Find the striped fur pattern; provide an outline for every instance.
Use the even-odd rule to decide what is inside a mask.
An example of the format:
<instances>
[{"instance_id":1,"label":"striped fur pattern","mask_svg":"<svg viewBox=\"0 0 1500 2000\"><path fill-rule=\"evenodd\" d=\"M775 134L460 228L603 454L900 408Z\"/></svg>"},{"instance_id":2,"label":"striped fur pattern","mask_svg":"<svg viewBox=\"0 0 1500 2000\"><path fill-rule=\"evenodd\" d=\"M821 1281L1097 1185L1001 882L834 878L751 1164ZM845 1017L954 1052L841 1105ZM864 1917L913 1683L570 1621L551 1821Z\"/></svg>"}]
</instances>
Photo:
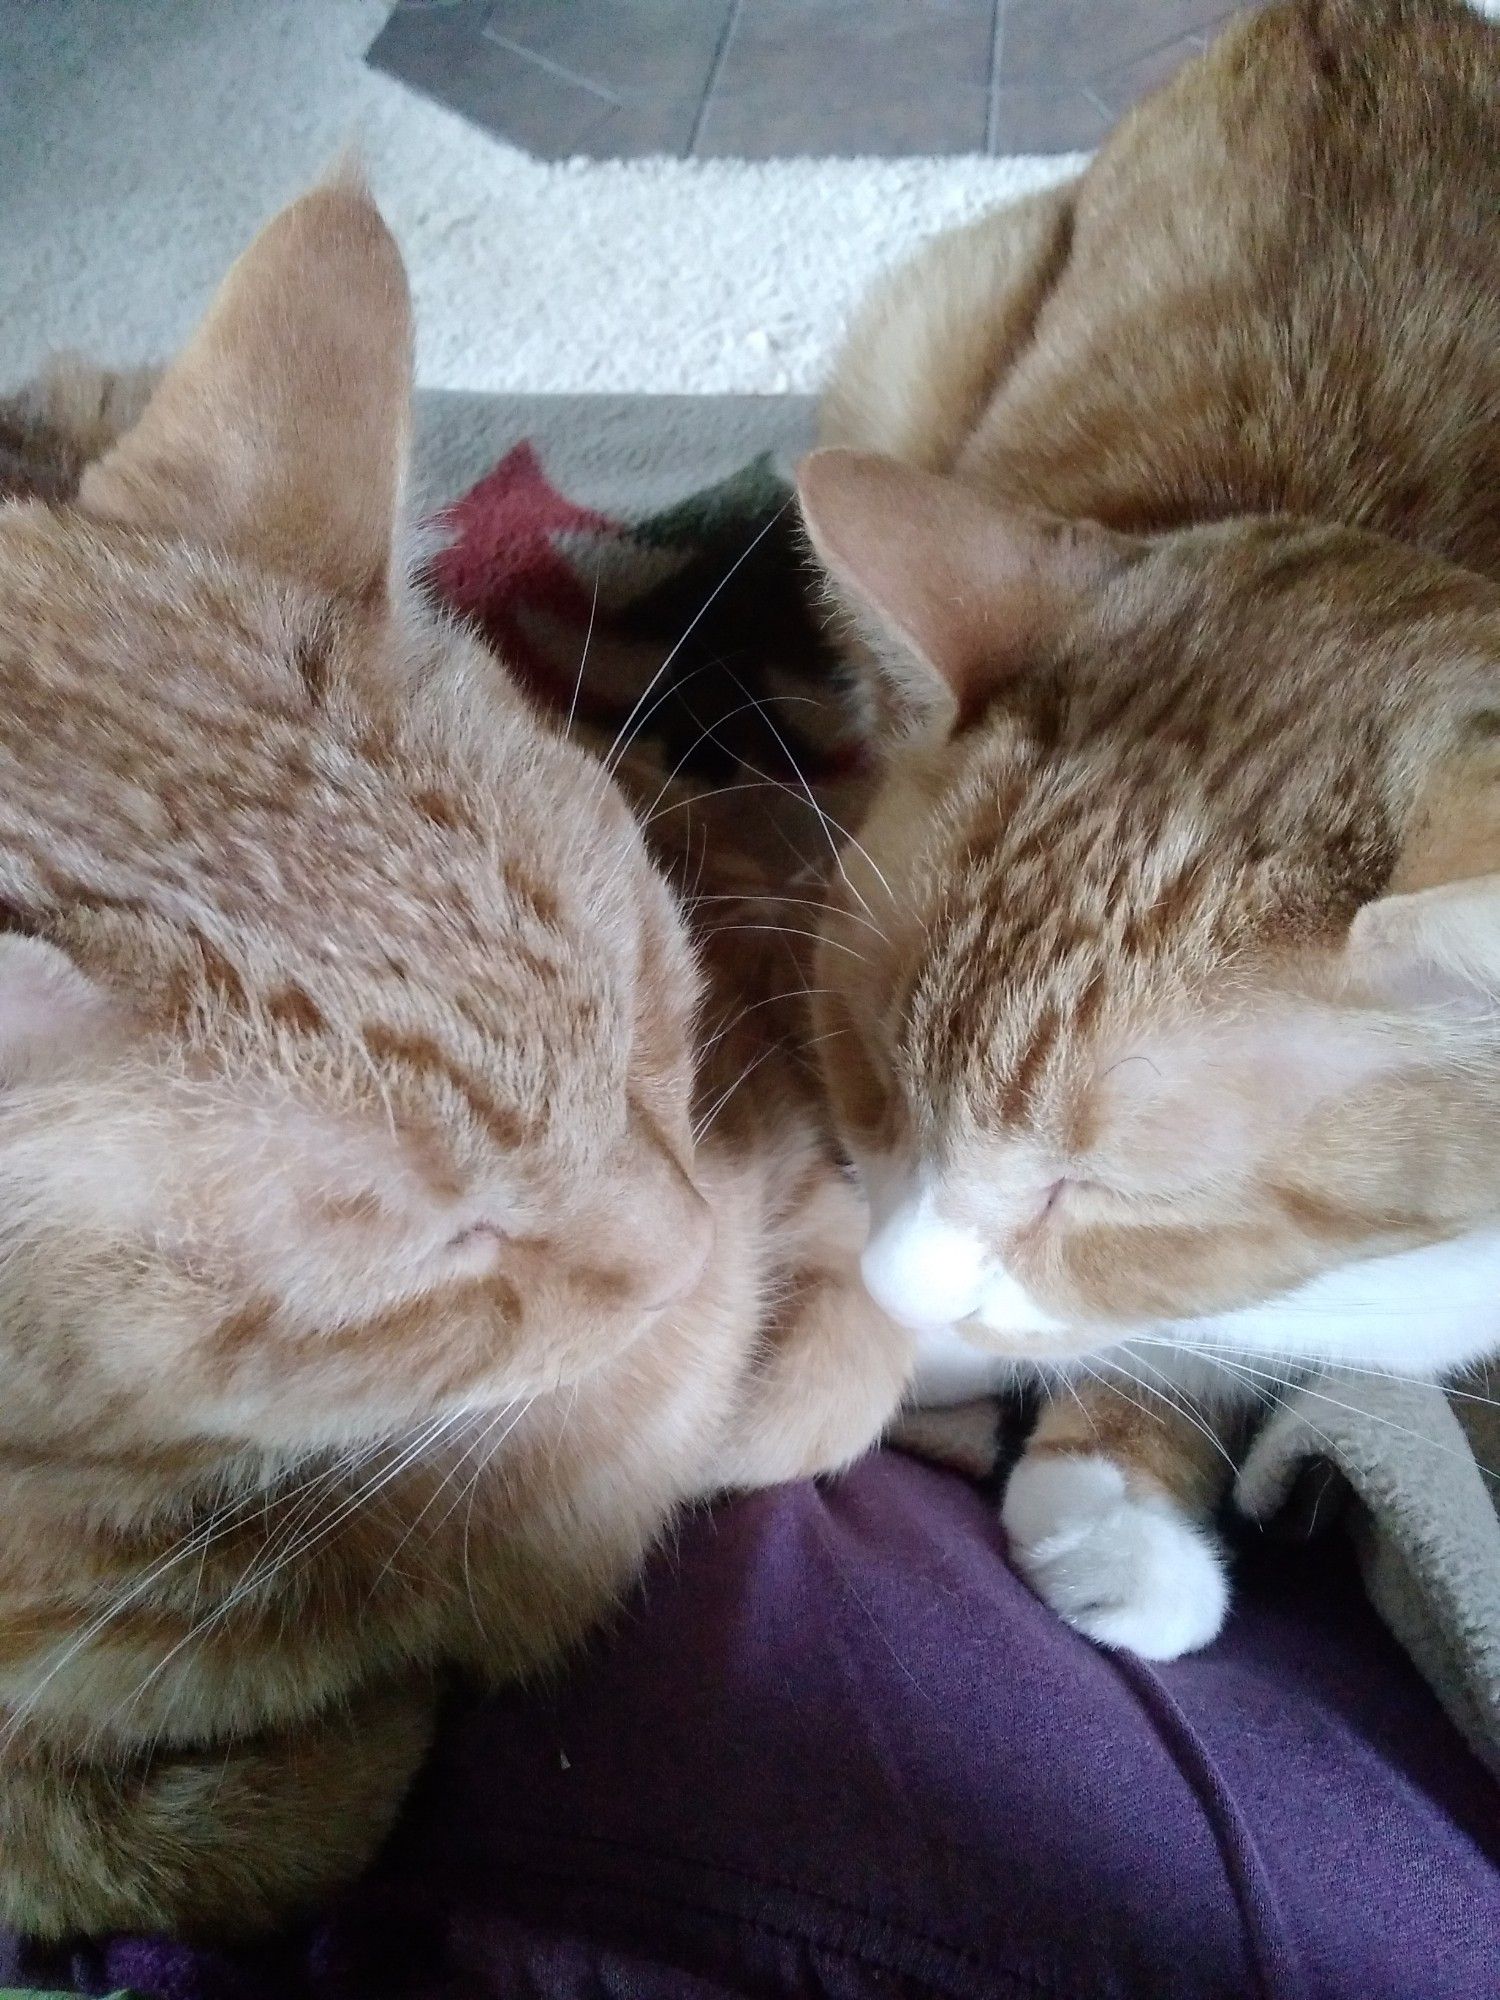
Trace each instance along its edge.
<instances>
[{"instance_id":1,"label":"striped fur pattern","mask_svg":"<svg viewBox=\"0 0 1500 2000\"><path fill-rule=\"evenodd\" d=\"M727 1012L608 772L533 714L480 643L424 606L398 559L411 333L399 254L365 193L340 180L288 209L241 259L187 350L154 386L65 369L0 414L8 473L40 445L53 466L0 508L0 1922L43 1936L121 1928L246 1931L272 1924L356 1870L387 1829L428 1739L436 1671L453 1662L493 1679L542 1669L601 1616L682 1501L839 1465L870 1443L903 1391L908 1346L859 1288L860 1212L820 1132L811 1088L743 1032L698 1056L695 1022ZM756 1118L720 1119L730 1057L768 1057Z\"/></svg>"},{"instance_id":2,"label":"striped fur pattern","mask_svg":"<svg viewBox=\"0 0 1500 2000\"><path fill-rule=\"evenodd\" d=\"M888 753L822 965L829 1090L877 1212L866 1268L877 1297L928 1333L931 1394L975 1393L1019 1372L1061 1375L1095 1407L1095 1455L1129 1475L1122 1488L1079 1472L1080 1541L1052 1472L1035 1507L1025 1466L1013 1488L1019 1553L1058 1604L1096 1636L1158 1652L1204 1642L1223 1615L1222 1587L1201 1617L1133 1615L1176 1585L1122 1528L1132 1506L1182 1501L1181 1587L1210 1591L1193 1522L1220 1490L1181 1398L1233 1404L1323 1360L1428 1375L1500 1346L1500 1314L1469 1308L1476 1272L1500 1274L1500 286L1500 34L1449 0L1296 0L1247 19L1127 120L1082 178L937 241L872 300L850 334L801 483L806 520ZM1037 1468L1054 1434L1077 1473L1079 1425L1060 1403L1041 1421ZM1181 1440L1177 1478L1160 1451L1163 1424Z\"/></svg>"}]
</instances>

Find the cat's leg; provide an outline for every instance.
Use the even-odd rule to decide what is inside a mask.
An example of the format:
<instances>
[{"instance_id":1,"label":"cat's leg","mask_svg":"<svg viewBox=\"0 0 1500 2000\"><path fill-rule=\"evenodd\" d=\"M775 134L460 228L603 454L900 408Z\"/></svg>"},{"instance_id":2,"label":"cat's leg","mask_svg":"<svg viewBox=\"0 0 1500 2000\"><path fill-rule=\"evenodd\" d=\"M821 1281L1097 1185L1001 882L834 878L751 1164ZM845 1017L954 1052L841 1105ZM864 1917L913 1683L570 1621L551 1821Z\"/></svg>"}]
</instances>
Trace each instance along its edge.
<instances>
[{"instance_id":1,"label":"cat's leg","mask_svg":"<svg viewBox=\"0 0 1500 2000\"><path fill-rule=\"evenodd\" d=\"M914 1357L910 1338L874 1305L860 1278L858 1258L864 1235L864 1216L850 1192L830 1169L825 1184L810 1197L799 1233L800 1255L791 1263L745 1379L714 1466L718 1485L751 1488L841 1470L874 1446L897 1413L909 1382Z\"/></svg>"},{"instance_id":2,"label":"cat's leg","mask_svg":"<svg viewBox=\"0 0 1500 2000\"><path fill-rule=\"evenodd\" d=\"M70 1756L44 1746L13 1746L0 1757L0 1923L43 1940L124 1929L224 1936L266 1931L356 1876L388 1832L431 1739L433 1700L429 1692L400 1688L370 1692L296 1729L201 1750L165 1750L113 1764L96 1755Z\"/></svg>"},{"instance_id":3,"label":"cat's leg","mask_svg":"<svg viewBox=\"0 0 1500 2000\"><path fill-rule=\"evenodd\" d=\"M891 1429L887 1440L898 1450L979 1481L993 1476L1000 1459L1002 1407L997 1398L985 1397L940 1407L910 1409L901 1414Z\"/></svg>"},{"instance_id":4,"label":"cat's leg","mask_svg":"<svg viewBox=\"0 0 1500 2000\"><path fill-rule=\"evenodd\" d=\"M1048 1402L1007 1486L1002 1512L1013 1561L1041 1597L1073 1626L1099 1642L1155 1659L1171 1659L1209 1644L1222 1628L1229 1602L1227 1560L1211 1520L1232 1475L1227 1437L1236 1429L1195 1408L1190 1415L1164 1397L1132 1401L1101 1384L1078 1384L1075 1397Z\"/></svg>"},{"instance_id":5,"label":"cat's leg","mask_svg":"<svg viewBox=\"0 0 1500 2000\"><path fill-rule=\"evenodd\" d=\"M986 406L1030 336L1035 319L1067 256L1076 182L1018 199L969 225L940 234L883 279L860 310L837 359L820 413L819 444L880 452L932 471L951 470Z\"/></svg>"}]
</instances>

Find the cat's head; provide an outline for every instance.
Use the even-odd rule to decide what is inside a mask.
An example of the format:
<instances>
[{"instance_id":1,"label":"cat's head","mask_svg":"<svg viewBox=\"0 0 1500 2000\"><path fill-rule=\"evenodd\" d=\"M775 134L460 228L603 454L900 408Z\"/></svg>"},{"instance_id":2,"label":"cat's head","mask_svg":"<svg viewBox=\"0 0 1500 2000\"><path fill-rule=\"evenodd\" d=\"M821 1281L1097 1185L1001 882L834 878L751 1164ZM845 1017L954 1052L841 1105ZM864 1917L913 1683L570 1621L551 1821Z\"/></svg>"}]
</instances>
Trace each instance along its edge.
<instances>
[{"instance_id":1,"label":"cat's head","mask_svg":"<svg viewBox=\"0 0 1500 2000\"><path fill-rule=\"evenodd\" d=\"M600 768L529 711L476 638L430 612L405 580L399 518L409 416L411 327L398 250L362 188L342 181L315 191L274 221L231 272L205 321L126 435L87 469L71 502L0 507L0 908L0 1427L31 1442L64 1433L107 1449L209 1437L280 1446L358 1438L436 1416L511 1404L616 1359L700 1273L712 1226L694 1179L689 1106L696 975L675 910L622 803Z\"/></svg>"},{"instance_id":2,"label":"cat's head","mask_svg":"<svg viewBox=\"0 0 1500 2000\"><path fill-rule=\"evenodd\" d=\"M968 486L860 454L829 450L807 460L800 479L808 533L852 628L885 765L869 817L845 859L819 972L823 1058L838 1122L870 1189L874 1218L865 1271L879 1300L910 1324L964 1323L973 1341L1023 1359L1056 1360L1102 1352L1133 1330L1248 1309L1351 1262L1497 1228L1500 1213L1500 594L1486 582L1371 536L1291 521L1241 521L1142 540L997 507ZM1395 1360L1377 1306L1363 1335L1329 1346L1349 1361ZM1437 1315L1416 1365L1444 1366L1471 1353ZM1285 1341L1271 1312L1241 1314L1267 1353Z\"/></svg>"}]
</instances>

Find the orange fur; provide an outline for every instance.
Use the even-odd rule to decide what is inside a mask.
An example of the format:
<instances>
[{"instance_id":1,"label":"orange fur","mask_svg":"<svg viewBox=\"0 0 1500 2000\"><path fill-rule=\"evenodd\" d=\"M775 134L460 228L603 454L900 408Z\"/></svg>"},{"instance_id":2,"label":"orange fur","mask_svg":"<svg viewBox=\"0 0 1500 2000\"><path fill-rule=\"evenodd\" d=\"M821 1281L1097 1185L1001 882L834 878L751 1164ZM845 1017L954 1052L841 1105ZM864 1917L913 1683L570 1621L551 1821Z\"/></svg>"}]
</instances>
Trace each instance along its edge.
<instances>
[{"instance_id":1,"label":"orange fur","mask_svg":"<svg viewBox=\"0 0 1500 2000\"><path fill-rule=\"evenodd\" d=\"M1500 35L1448 0L1297 0L1246 20L1128 119L1079 181L939 240L882 289L855 327L825 404L824 444L801 474L805 517L886 735L887 763L819 963L828 1085L842 1127L876 1183L920 1179L950 1232L970 1233L1052 1327L971 1327L974 1342L1021 1364L1131 1366L1130 1337L1150 1331L1140 1368L1177 1370L1171 1330L1254 1307L1372 1257L1473 1240L1500 1225L1500 876L1494 743L1500 703ZM1090 1391L1112 1455L1162 1485L1155 1429L1182 1423L1174 1402L1131 1414ZM1424 1372L1472 1353L1416 1335L1378 1363ZM1333 1356L1312 1337L1271 1372ZM1079 1429L1059 1412L1048 1424L1077 1450Z\"/></svg>"},{"instance_id":2,"label":"orange fur","mask_svg":"<svg viewBox=\"0 0 1500 2000\"><path fill-rule=\"evenodd\" d=\"M400 256L365 193L346 181L317 190L273 222L232 272L200 331L155 388L69 372L0 411L9 468L40 446L54 467L0 510L0 1189L0 1922L47 1935L108 1928L257 1929L357 1869L388 1827L428 1737L434 1671L454 1661L488 1678L537 1670L597 1620L683 1499L839 1465L871 1442L902 1393L907 1346L859 1292L857 1214L801 1087L785 1090L752 1129L712 1121L720 1080L693 1043L702 984L677 906L602 768L534 715L477 640L434 614L406 584L398 539L411 340Z\"/></svg>"}]
</instances>

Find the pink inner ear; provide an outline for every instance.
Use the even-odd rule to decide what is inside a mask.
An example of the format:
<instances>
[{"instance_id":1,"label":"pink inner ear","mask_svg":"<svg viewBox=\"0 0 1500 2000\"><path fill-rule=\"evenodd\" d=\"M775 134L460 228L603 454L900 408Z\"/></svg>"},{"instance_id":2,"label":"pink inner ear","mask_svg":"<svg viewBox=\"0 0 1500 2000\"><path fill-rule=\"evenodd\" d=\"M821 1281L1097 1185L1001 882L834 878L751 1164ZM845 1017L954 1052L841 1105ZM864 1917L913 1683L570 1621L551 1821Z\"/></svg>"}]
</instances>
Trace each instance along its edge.
<instances>
[{"instance_id":1,"label":"pink inner ear","mask_svg":"<svg viewBox=\"0 0 1500 2000\"><path fill-rule=\"evenodd\" d=\"M87 469L78 498L82 508L156 532L221 544L273 570L373 607L385 597L406 454L411 357L410 304L400 252L366 190L348 176L314 189L271 221L234 265L185 351L169 366L139 420L110 452Z\"/></svg>"},{"instance_id":2,"label":"pink inner ear","mask_svg":"<svg viewBox=\"0 0 1500 2000\"><path fill-rule=\"evenodd\" d=\"M1137 546L1091 522L1066 522L1022 508L998 505L960 479L938 476L878 455L835 449L815 452L798 467L799 494L809 537L834 581L901 643L932 680L928 703L944 700L959 715L981 700L997 681L1022 669L1042 642L1061 628L1089 593L1131 560Z\"/></svg>"},{"instance_id":3,"label":"pink inner ear","mask_svg":"<svg viewBox=\"0 0 1500 2000\"><path fill-rule=\"evenodd\" d=\"M80 972L61 950L40 940L14 935L0 936L0 1076L10 1084L55 1075L72 1062L95 1053L121 1035L128 1023L124 1008Z\"/></svg>"}]
</instances>

